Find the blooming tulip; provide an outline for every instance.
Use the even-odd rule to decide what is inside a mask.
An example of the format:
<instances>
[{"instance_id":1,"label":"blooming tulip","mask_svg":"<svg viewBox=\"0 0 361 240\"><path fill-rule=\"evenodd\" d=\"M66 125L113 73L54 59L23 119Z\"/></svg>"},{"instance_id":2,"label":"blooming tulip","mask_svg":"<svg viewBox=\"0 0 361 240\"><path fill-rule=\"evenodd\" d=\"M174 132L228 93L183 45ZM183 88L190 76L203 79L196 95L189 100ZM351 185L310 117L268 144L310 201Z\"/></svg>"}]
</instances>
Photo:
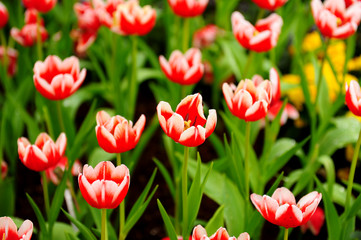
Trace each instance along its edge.
<instances>
[{"instance_id":1,"label":"blooming tulip","mask_svg":"<svg viewBox=\"0 0 361 240\"><path fill-rule=\"evenodd\" d=\"M276 190L271 197L265 195L261 196L256 194L251 194L251 200L254 205L264 218L268 221L276 225L282 226L288 229L289 228L297 227L304 224L309 220L316 210L317 207L322 198L322 194L314 191L301 198L297 204L294 195L286 188L282 187L277 189Z\"/></svg>"},{"instance_id":2,"label":"blooming tulip","mask_svg":"<svg viewBox=\"0 0 361 240\"><path fill-rule=\"evenodd\" d=\"M210 24L196 31L193 36L193 46L197 48L203 48L209 46L214 43L218 35L219 35L223 32L220 28L213 24Z\"/></svg>"},{"instance_id":3,"label":"blooming tulip","mask_svg":"<svg viewBox=\"0 0 361 240\"><path fill-rule=\"evenodd\" d=\"M6 162L4 161L2 161L1 164L1 178L4 179L5 179L6 176L8 171L8 166Z\"/></svg>"},{"instance_id":4,"label":"blooming tulip","mask_svg":"<svg viewBox=\"0 0 361 240\"><path fill-rule=\"evenodd\" d=\"M266 10L274 11L278 8L284 5L288 0L251 0L261 8L268 9Z\"/></svg>"},{"instance_id":5,"label":"blooming tulip","mask_svg":"<svg viewBox=\"0 0 361 240\"><path fill-rule=\"evenodd\" d=\"M75 51L78 56L80 55L81 56L85 54L87 50L94 42L96 40L97 34L96 32L91 32L81 29L75 29L77 30L72 30L70 34L71 38L75 41Z\"/></svg>"},{"instance_id":6,"label":"blooming tulip","mask_svg":"<svg viewBox=\"0 0 361 240\"><path fill-rule=\"evenodd\" d=\"M360 98L361 100L361 95L360 86L358 82L354 80L351 80L351 81L348 86L347 82L346 85L346 95L345 97L346 103L350 111L357 116L361 116L361 103Z\"/></svg>"},{"instance_id":7,"label":"blooming tulip","mask_svg":"<svg viewBox=\"0 0 361 240\"><path fill-rule=\"evenodd\" d=\"M201 15L204 11L207 6L209 0L168 0L168 2L173 12L177 15L183 17L193 17Z\"/></svg>"},{"instance_id":8,"label":"blooming tulip","mask_svg":"<svg viewBox=\"0 0 361 240\"><path fill-rule=\"evenodd\" d=\"M345 1L341 0L326 0L323 5L320 0L312 0L311 5L313 15L316 24L320 31L325 37L343 39L348 37L356 32L358 26L361 19L361 2L356 2L346 8Z\"/></svg>"},{"instance_id":9,"label":"blooming tulip","mask_svg":"<svg viewBox=\"0 0 361 240\"><path fill-rule=\"evenodd\" d=\"M25 220L19 229L17 231L17 227L13 221L10 217L0 217L0 238L3 240L30 240L33 232L33 223L29 220Z\"/></svg>"},{"instance_id":10,"label":"blooming tulip","mask_svg":"<svg viewBox=\"0 0 361 240\"><path fill-rule=\"evenodd\" d=\"M57 0L22 0L26 8L31 9L35 9L40 12L45 13L49 11L54 8L54 7L57 2Z\"/></svg>"},{"instance_id":11,"label":"blooming tulip","mask_svg":"<svg viewBox=\"0 0 361 240\"><path fill-rule=\"evenodd\" d=\"M4 27L7 23L9 18L9 15L6 7L1 1L0 3L0 29Z\"/></svg>"},{"instance_id":12,"label":"blooming tulip","mask_svg":"<svg viewBox=\"0 0 361 240\"><path fill-rule=\"evenodd\" d=\"M361 0L345 0L345 4L347 8L348 7L357 2L361 2Z\"/></svg>"},{"instance_id":13,"label":"blooming tulip","mask_svg":"<svg viewBox=\"0 0 361 240\"><path fill-rule=\"evenodd\" d=\"M54 185L58 185L60 182L63 175L64 171L68 166L68 158L64 156L63 156L56 165L46 169L45 171L47 179L48 179L52 181ZM80 161L78 160L76 160L73 165L71 172L73 176L78 176L80 172L81 166L82 168Z\"/></svg>"},{"instance_id":14,"label":"blooming tulip","mask_svg":"<svg viewBox=\"0 0 361 240\"><path fill-rule=\"evenodd\" d=\"M167 135L175 141L187 147L196 147L203 143L207 137L209 137L216 127L217 118L216 111L212 109L209 111L209 115L207 121L203 114L202 97L199 93L194 95L190 95L183 99L177 107L176 112L173 112L169 103L161 101L157 107L158 118L162 128Z\"/></svg>"},{"instance_id":15,"label":"blooming tulip","mask_svg":"<svg viewBox=\"0 0 361 240\"><path fill-rule=\"evenodd\" d=\"M55 143L46 133L41 133L37 138L34 145L31 145L27 138L22 137L18 139L18 151L19 157L23 164L30 169L36 171L42 171L47 169L55 165L59 162L61 158L64 154L67 142L65 134L62 132Z\"/></svg>"},{"instance_id":16,"label":"blooming tulip","mask_svg":"<svg viewBox=\"0 0 361 240\"><path fill-rule=\"evenodd\" d=\"M82 69L80 72L79 60L74 56L67 58L62 62L59 57L50 55L46 58L44 62L40 61L37 61L34 66L34 74L33 78L36 89L45 97L51 100L59 100L64 99L68 97L74 93L80 86L83 82L85 78L86 73L86 69Z\"/></svg>"},{"instance_id":17,"label":"blooming tulip","mask_svg":"<svg viewBox=\"0 0 361 240\"><path fill-rule=\"evenodd\" d=\"M39 13L34 9L28 9L25 13L25 24L21 30L20 30L16 28L12 28L10 33L13 38L21 45L25 47L29 47L34 45L37 41L37 33L39 30L41 41L43 42L48 38L48 34L46 28L45 30L43 19L41 19L40 24L38 27L37 20L37 16Z\"/></svg>"},{"instance_id":18,"label":"blooming tulip","mask_svg":"<svg viewBox=\"0 0 361 240\"><path fill-rule=\"evenodd\" d=\"M234 12L232 15L232 25L233 33L240 44L245 48L258 52L263 52L268 51L275 47L277 43L283 22L282 18L278 15L274 13L268 17L257 21L254 27L249 21L245 20L242 14L238 12Z\"/></svg>"},{"instance_id":19,"label":"blooming tulip","mask_svg":"<svg viewBox=\"0 0 361 240\"><path fill-rule=\"evenodd\" d=\"M100 209L111 209L115 208L122 202L126 195L128 191L130 181L129 170L124 164L116 167L109 161L103 161L96 165L94 169L86 164L83 169L83 175L81 172L78 177L79 187L82 194L85 200L93 207Z\"/></svg>"},{"instance_id":20,"label":"blooming tulip","mask_svg":"<svg viewBox=\"0 0 361 240\"><path fill-rule=\"evenodd\" d=\"M95 9L93 8L89 2L85 2L81 3L78 3L74 4L74 10L76 14L78 21L78 27L81 29L91 32L97 32L98 30L101 25L101 23Z\"/></svg>"},{"instance_id":21,"label":"blooming tulip","mask_svg":"<svg viewBox=\"0 0 361 240\"><path fill-rule=\"evenodd\" d=\"M325 215L323 209L319 207L318 206L316 210L310 219L309 221L302 225L301 224L301 228L302 232L304 232L308 229L310 229L313 235L317 236L318 235L319 235L321 229L324 223L325 217Z\"/></svg>"},{"instance_id":22,"label":"blooming tulip","mask_svg":"<svg viewBox=\"0 0 361 240\"><path fill-rule=\"evenodd\" d=\"M166 60L164 56L159 56L159 60L162 71L166 74L167 78L176 83L183 85L189 85L197 83L202 78L204 71L204 66L201 60L202 56L200 50L196 48L191 48L184 55L178 50L173 51L170 57L169 62Z\"/></svg>"},{"instance_id":23,"label":"blooming tulip","mask_svg":"<svg viewBox=\"0 0 361 240\"><path fill-rule=\"evenodd\" d=\"M96 12L101 23L102 24L109 28L111 28L113 24L114 20L114 15L118 7L119 6L125 2L122 0L108 0L105 2L102 0L92 0L92 4Z\"/></svg>"},{"instance_id":24,"label":"blooming tulip","mask_svg":"<svg viewBox=\"0 0 361 240\"><path fill-rule=\"evenodd\" d=\"M133 127L133 123L118 115L111 117L104 111L99 111L96 117L97 125L95 129L97 138L99 144L106 152L113 153L122 153L130 150L134 148L137 144L143 131L145 125L146 119L144 115L142 115Z\"/></svg>"},{"instance_id":25,"label":"blooming tulip","mask_svg":"<svg viewBox=\"0 0 361 240\"><path fill-rule=\"evenodd\" d=\"M222 227L219 228L212 236L208 237L206 230L200 225L198 225L194 228L192 236L192 240L250 240L250 237L248 233L246 232L240 234L238 238L234 237L229 237L229 235L226 229Z\"/></svg>"},{"instance_id":26,"label":"blooming tulip","mask_svg":"<svg viewBox=\"0 0 361 240\"><path fill-rule=\"evenodd\" d=\"M243 119L246 121L256 121L261 119L265 117L269 109L272 98L272 86L269 80L262 81L256 88L255 83L248 79L247 79L240 82L237 87L233 84L224 83L222 87L223 93L227 104L232 114L241 119Z\"/></svg>"},{"instance_id":27,"label":"blooming tulip","mask_svg":"<svg viewBox=\"0 0 361 240\"><path fill-rule=\"evenodd\" d=\"M9 76L13 76L15 74L17 67L17 63L18 53L15 49L7 47L6 50L6 57L5 56L5 50L3 46L0 46L0 61L3 65L6 58L7 72Z\"/></svg>"},{"instance_id":28,"label":"blooming tulip","mask_svg":"<svg viewBox=\"0 0 361 240\"><path fill-rule=\"evenodd\" d=\"M140 36L145 35L151 31L155 25L156 19L156 11L149 5L142 7L140 7L137 0L132 0L120 5L114 15L114 25L112 26L112 30L118 33L125 35L136 35Z\"/></svg>"}]
</instances>

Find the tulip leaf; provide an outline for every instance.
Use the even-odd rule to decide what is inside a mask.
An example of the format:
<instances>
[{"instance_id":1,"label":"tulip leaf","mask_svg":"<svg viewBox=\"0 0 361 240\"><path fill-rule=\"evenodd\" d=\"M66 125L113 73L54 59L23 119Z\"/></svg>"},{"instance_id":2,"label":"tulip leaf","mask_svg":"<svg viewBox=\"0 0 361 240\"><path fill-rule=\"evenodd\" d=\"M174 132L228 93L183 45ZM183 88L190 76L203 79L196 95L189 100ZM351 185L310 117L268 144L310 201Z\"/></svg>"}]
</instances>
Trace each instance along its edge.
<instances>
[{"instance_id":1,"label":"tulip leaf","mask_svg":"<svg viewBox=\"0 0 361 240\"><path fill-rule=\"evenodd\" d=\"M335 183L335 168L333 160L329 156L325 155L323 155L317 159L325 168L326 172L327 183L328 187L327 186L329 196L333 196L333 187Z\"/></svg>"},{"instance_id":2,"label":"tulip leaf","mask_svg":"<svg viewBox=\"0 0 361 240\"><path fill-rule=\"evenodd\" d=\"M167 233L170 239L171 240L177 240L177 235L170 219L166 211L161 203L159 199L157 199L158 209L159 207L160 212L166 228Z\"/></svg>"},{"instance_id":3,"label":"tulip leaf","mask_svg":"<svg viewBox=\"0 0 361 240\"><path fill-rule=\"evenodd\" d=\"M175 187L172 178L170 174L166 168L163 163L160 162L157 158L153 158L153 160L157 166L166 182L167 185L173 198L175 198Z\"/></svg>"},{"instance_id":4,"label":"tulip leaf","mask_svg":"<svg viewBox=\"0 0 361 240\"><path fill-rule=\"evenodd\" d=\"M244 52L244 50L238 46L240 45L235 41L231 41L221 40L223 41L219 41L224 53L227 60L228 60L228 64L232 70L238 80L242 79L242 74L240 70L240 66L242 66L245 61L244 54L238 54ZM239 59L242 57L243 55L243 59ZM234 50L237 49L237 51Z\"/></svg>"},{"instance_id":5,"label":"tulip leaf","mask_svg":"<svg viewBox=\"0 0 361 240\"><path fill-rule=\"evenodd\" d=\"M348 220L356 216L359 211L361 208L361 193L352 204L351 208L345 210L347 211L344 213L346 217L346 220Z\"/></svg>"},{"instance_id":6,"label":"tulip leaf","mask_svg":"<svg viewBox=\"0 0 361 240\"><path fill-rule=\"evenodd\" d=\"M14 187L15 182L14 178L7 177L7 178L0 180L0 207L0 216L13 216L15 211L15 185Z\"/></svg>"},{"instance_id":7,"label":"tulip leaf","mask_svg":"<svg viewBox=\"0 0 361 240\"><path fill-rule=\"evenodd\" d=\"M80 239L75 236L67 232L65 234L67 240L78 240Z\"/></svg>"},{"instance_id":8,"label":"tulip leaf","mask_svg":"<svg viewBox=\"0 0 361 240\"><path fill-rule=\"evenodd\" d=\"M330 240L336 240L340 239L341 229L340 220L335 207L331 201L331 200L327 192L320 182L316 176L315 179L317 186L322 194L322 197L325 208L325 214L328 233L328 236Z\"/></svg>"},{"instance_id":9,"label":"tulip leaf","mask_svg":"<svg viewBox=\"0 0 361 240\"><path fill-rule=\"evenodd\" d=\"M60 222L55 222L53 229L52 237L54 237L51 239L61 240L65 240L68 238L67 235L71 235L72 237L76 239L75 234L74 236L75 232L74 229L71 225Z\"/></svg>"},{"instance_id":10,"label":"tulip leaf","mask_svg":"<svg viewBox=\"0 0 361 240\"><path fill-rule=\"evenodd\" d=\"M74 218L68 213L63 209L61 209L62 211L69 220L76 226L86 239L91 240L97 240L93 233L84 225L81 222Z\"/></svg>"},{"instance_id":11,"label":"tulip leaf","mask_svg":"<svg viewBox=\"0 0 361 240\"><path fill-rule=\"evenodd\" d=\"M51 207L50 207L48 223L49 223L49 228L51 232L51 230L59 214L61 206L62 206L64 199L64 192L66 188L66 184L68 175L68 171L65 171L63 175L63 177L60 183L57 187L51 203Z\"/></svg>"},{"instance_id":12,"label":"tulip leaf","mask_svg":"<svg viewBox=\"0 0 361 240\"><path fill-rule=\"evenodd\" d=\"M206 230L209 235L210 235L216 232L219 228L219 227L224 226L224 205L221 205L216 211L213 215L211 219L210 219L205 227Z\"/></svg>"},{"instance_id":13,"label":"tulip leaf","mask_svg":"<svg viewBox=\"0 0 361 240\"><path fill-rule=\"evenodd\" d=\"M43 234L43 239L48 239L49 237L49 233L47 228L46 223L42 214L39 208L35 202L31 197L30 195L26 193L26 195L30 204L32 207L37 218L41 232L42 236Z\"/></svg>"}]
</instances>

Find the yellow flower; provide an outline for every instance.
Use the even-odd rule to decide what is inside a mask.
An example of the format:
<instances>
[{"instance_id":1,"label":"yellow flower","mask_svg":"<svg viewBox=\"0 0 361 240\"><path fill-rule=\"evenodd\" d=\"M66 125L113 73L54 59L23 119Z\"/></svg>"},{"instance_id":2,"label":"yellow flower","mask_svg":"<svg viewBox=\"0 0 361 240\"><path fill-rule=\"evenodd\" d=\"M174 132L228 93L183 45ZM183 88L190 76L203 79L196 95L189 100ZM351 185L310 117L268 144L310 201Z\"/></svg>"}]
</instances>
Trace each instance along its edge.
<instances>
[{"instance_id":1,"label":"yellow flower","mask_svg":"<svg viewBox=\"0 0 361 240\"><path fill-rule=\"evenodd\" d=\"M360 71L361 69L361 56L354 58L349 60L348 63L347 67L348 71Z\"/></svg>"},{"instance_id":2,"label":"yellow flower","mask_svg":"<svg viewBox=\"0 0 361 240\"><path fill-rule=\"evenodd\" d=\"M316 31L314 31L306 35L302 43L302 47L303 51L309 52L314 51L318 49L322 46L322 43L321 38L318 32Z\"/></svg>"}]
</instances>

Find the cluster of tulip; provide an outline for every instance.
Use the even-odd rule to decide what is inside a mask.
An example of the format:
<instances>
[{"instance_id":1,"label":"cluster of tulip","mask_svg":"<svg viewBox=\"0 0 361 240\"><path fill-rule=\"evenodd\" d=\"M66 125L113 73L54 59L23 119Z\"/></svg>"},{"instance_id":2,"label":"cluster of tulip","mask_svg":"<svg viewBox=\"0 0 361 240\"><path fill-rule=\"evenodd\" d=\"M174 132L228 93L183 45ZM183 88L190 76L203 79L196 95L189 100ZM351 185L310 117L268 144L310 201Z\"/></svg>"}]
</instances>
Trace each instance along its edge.
<instances>
[{"instance_id":1,"label":"cluster of tulip","mask_svg":"<svg viewBox=\"0 0 361 240\"><path fill-rule=\"evenodd\" d=\"M115 67L117 36L131 36L132 50L130 72L127 77L129 81L126 87L129 92L125 117L118 115L112 116L105 110L98 111L95 118L95 135L99 146L107 153L116 155L116 166L110 161L99 160L93 165L89 163L82 166L72 153L77 150L68 151L66 146L77 144L73 138L69 144L69 131L64 115L64 102L76 94L93 68L103 73L102 68L93 61L92 68L81 68L81 61L75 56L62 59L56 55L48 55L43 61L43 44L49 38L44 19L40 16L50 11L57 5L57 0L22 0L25 9L25 25L20 29L12 28L9 35L24 48L37 44L38 58L33 67L33 81L35 88L44 98L37 101L48 101L57 105L59 130L52 125L51 117L45 114L50 111L44 103L44 118L47 131L39 133L33 145L25 136L17 139L19 160L30 170L41 172L46 216L49 223L40 226L42 239L52 239L52 229L63 202L54 197L50 204L48 186L49 180L59 187L54 196L62 196L67 191L72 192L71 200L67 204L70 218L90 240L96 238L76 218L72 205L77 203L71 176L77 176L79 189L83 198L93 208L101 209L101 240L108 240L107 214L105 210L119 208L119 240L125 239L130 229L143 213L154 193L146 200L149 189L145 189L135 206L139 212L130 211L131 218L125 222L125 199L129 189L131 171L122 160L122 156L130 157L128 152L137 147L146 125L146 117L142 113L134 125L129 119L134 118L140 71L137 50L137 38L148 34L155 27L157 11L149 5L142 7L137 0L101 0L83 1L73 4L78 28L71 32L77 56L91 56L91 47L102 34L102 26L110 30L114 45L108 78L112 81L104 88L115 89L111 98L114 102L115 112L120 112L118 107L121 88ZM281 98L281 76L276 64L267 68L269 80L257 74L249 79L248 72L254 54L272 53L277 46L285 20L274 11L286 5L287 0L251 0L262 9L254 26L237 10L231 14L230 21L234 38L249 54L238 85L224 81L221 86L226 106L231 114L239 119L245 130L244 134L238 129L239 123L233 123L237 130L232 129L242 141L241 153L232 153L236 147L227 145L219 151L230 152L226 158L242 155L240 163L234 163L235 178L240 181L233 185L240 189L245 215L251 212L251 202L266 221L285 228L284 239L288 239L289 229L301 226L305 230L309 225L316 236L320 231L324 218L323 210L318 207L324 195L322 184L318 184L321 192L313 191L304 196L296 203L295 196L301 192L298 188L295 195L288 188L273 186L273 196L250 193L264 191L263 187L256 187L251 169L256 157L252 147L251 131L253 122L259 121L261 126L265 128L265 151L267 159L271 147L266 144L267 139L276 140L280 125L285 125L288 119L299 120L300 114L295 106ZM160 99L155 111L164 134L178 144L168 143L168 153L177 159L177 153L173 154L172 150L184 145L184 152L181 170L178 163L173 163L174 183L166 170L161 170L174 192L175 210L174 225L159 200L158 205L169 236L173 240L181 235L178 239L187 239L192 229L191 240L248 240L253 236L245 224L241 226L242 233L237 232L238 238L230 236L224 227L217 225L215 233L209 237L206 229L200 225L194 226L205 186L211 167L205 177L200 173L201 163L199 159L196 173L192 175L189 165L191 161L190 150L202 145L215 131L218 119L216 109L208 109L208 118L204 113L202 93L191 93L192 87L214 70L202 58L202 49L213 45L219 37L227 32L212 24L194 33L193 48L189 46L190 20L203 14L208 4L208 0L168 0L168 5L177 18L181 18L184 27L182 49L171 49L169 60L161 54L154 63L162 78L166 77L181 94L181 99L174 112L170 102ZM317 122L317 109L322 87L322 71L331 39L346 39L355 33L361 19L361 1L311 0L311 7L314 21L324 38L324 49L317 86L316 100L307 105L311 121L311 140L308 158L311 165L319 155L319 137L318 126L322 130L328 127L328 123ZM33 232L33 223L26 219L18 230L10 217L0 217L0 239L7 240L13 239L30 240ZM358 82L353 80L346 84L346 92L342 99L354 115L361 117L361 90ZM0 59L8 77L13 77L17 71L18 52L7 45L5 40L1 40ZM345 215L350 214L354 178L361 141L360 136L354 151L345 200ZM5 28L9 18L7 9L0 1L0 28ZM1 159L1 179L6 179L8 169L7 164ZM285 153L287 160L304 145L299 144ZM327 197L326 214L334 213ZM35 208L38 219L44 221L39 209ZM361 198L356 198L354 207L360 206ZM194 179L189 189L188 174ZM53 140L56 132L60 132L57 141ZM275 125L268 129L269 120ZM267 9L268 17L262 18ZM222 118L227 119L226 113L222 113ZM317 217L315 225L311 217ZM313 190L313 184L309 184L309 189ZM142 42L141 49L147 49ZM34 209L33 200L28 196ZM232 224L227 219L227 227ZM332 118L326 114L323 118Z\"/></svg>"}]
</instances>

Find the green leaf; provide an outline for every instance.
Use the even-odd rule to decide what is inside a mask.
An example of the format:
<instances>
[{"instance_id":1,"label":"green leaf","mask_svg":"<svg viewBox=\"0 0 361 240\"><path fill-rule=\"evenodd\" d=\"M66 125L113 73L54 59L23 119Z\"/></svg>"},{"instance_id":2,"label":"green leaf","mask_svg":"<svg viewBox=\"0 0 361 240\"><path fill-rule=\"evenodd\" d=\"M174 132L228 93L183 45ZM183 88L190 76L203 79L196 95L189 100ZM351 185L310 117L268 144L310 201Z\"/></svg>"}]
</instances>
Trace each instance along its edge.
<instances>
[{"instance_id":1,"label":"green leaf","mask_svg":"<svg viewBox=\"0 0 361 240\"><path fill-rule=\"evenodd\" d=\"M158 209L159 207L160 212L166 228L167 233L170 239L171 240L177 240L177 235L169 217L167 213L164 208L159 199L157 199Z\"/></svg>"},{"instance_id":2,"label":"green leaf","mask_svg":"<svg viewBox=\"0 0 361 240\"><path fill-rule=\"evenodd\" d=\"M48 237L48 230L43 216L39 208L32 198L31 198L29 194L26 193L28 200L34 211L38 221L41 232L42 236L43 234L44 239L47 239Z\"/></svg>"},{"instance_id":3,"label":"green leaf","mask_svg":"<svg viewBox=\"0 0 361 240\"><path fill-rule=\"evenodd\" d=\"M15 182L13 178L8 177L0 181L0 216L13 216L15 211L15 185L14 187Z\"/></svg>"},{"instance_id":4,"label":"green leaf","mask_svg":"<svg viewBox=\"0 0 361 240\"><path fill-rule=\"evenodd\" d=\"M170 174L166 168L163 163L160 162L157 158L153 158L153 160L157 166L166 182L167 185L173 198L175 198L175 187L172 178Z\"/></svg>"},{"instance_id":5,"label":"green leaf","mask_svg":"<svg viewBox=\"0 0 361 240\"><path fill-rule=\"evenodd\" d=\"M102 148L98 147L97 147L89 154L88 163L90 166L94 167L99 163L103 161L110 161L115 158L115 154L109 153L103 150Z\"/></svg>"},{"instance_id":6,"label":"green leaf","mask_svg":"<svg viewBox=\"0 0 361 240\"><path fill-rule=\"evenodd\" d=\"M62 211L65 215L79 230L84 236L86 239L91 240L97 240L93 233L84 225L81 222L74 218L68 213L65 210L61 209Z\"/></svg>"},{"instance_id":7,"label":"green leaf","mask_svg":"<svg viewBox=\"0 0 361 240\"><path fill-rule=\"evenodd\" d=\"M67 240L78 240L80 239L75 236L67 232L65 234Z\"/></svg>"},{"instance_id":8,"label":"green leaf","mask_svg":"<svg viewBox=\"0 0 361 240\"><path fill-rule=\"evenodd\" d=\"M53 239L60 240L65 240L69 238L67 236L71 237L71 239L77 239L74 234L74 230L72 226L61 222L56 222L54 225L53 229L53 233L52 235Z\"/></svg>"},{"instance_id":9,"label":"green leaf","mask_svg":"<svg viewBox=\"0 0 361 240\"><path fill-rule=\"evenodd\" d=\"M59 214L61 206L62 206L64 198L64 192L66 188L67 174L67 172L64 172L63 177L59 185L57 186L56 191L53 197L51 204L49 215L49 219L48 221L49 225L49 229L51 230Z\"/></svg>"},{"instance_id":10,"label":"green leaf","mask_svg":"<svg viewBox=\"0 0 361 240\"><path fill-rule=\"evenodd\" d=\"M351 207L352 208L350 208L345 212L346 220L350 219L356 216L359 211L361 208L361 194L360 194L353 203Z\"/></svg>"},{"instance_id":11,"label":"green leaf","mask_svg":"<svg viewBox=\"0 0 361 240\"><path fill-rule=\"evenodd\" d=\"M333 161L329 156L324 155L320 157L319 156L318 161L325 167L326 173L327 182L328 188L328 192L329 196L333 196L333 187L335 183L335 167Z\"/></svg>"},{"instance_id":12,"label":"green leaf","mask_svg":"<svg viewBox=\"0 0 361 240\"><path fill-rule=\"evenodd\" d=\"M211 219L210 219L205 227L206 230L209 235L214 233L220 228L218 227L224 226L224 205L221 205L216 211L213 215Z\"/></svg>"},{"instance_id":13,"label":"green leaf","mask_svg":"<svg viewBox=\"0 0 361 240\"><path fill-rule=\"evenodd\" d=\"M331 199L319 180L315 176L315 180L319 189L322 194L322 198L325 208L325 214L328 233L328 236L330 240L338 240L340 239L341 229L340 220L335 207L331 201Z\"/></svg>"}]
</instances>

